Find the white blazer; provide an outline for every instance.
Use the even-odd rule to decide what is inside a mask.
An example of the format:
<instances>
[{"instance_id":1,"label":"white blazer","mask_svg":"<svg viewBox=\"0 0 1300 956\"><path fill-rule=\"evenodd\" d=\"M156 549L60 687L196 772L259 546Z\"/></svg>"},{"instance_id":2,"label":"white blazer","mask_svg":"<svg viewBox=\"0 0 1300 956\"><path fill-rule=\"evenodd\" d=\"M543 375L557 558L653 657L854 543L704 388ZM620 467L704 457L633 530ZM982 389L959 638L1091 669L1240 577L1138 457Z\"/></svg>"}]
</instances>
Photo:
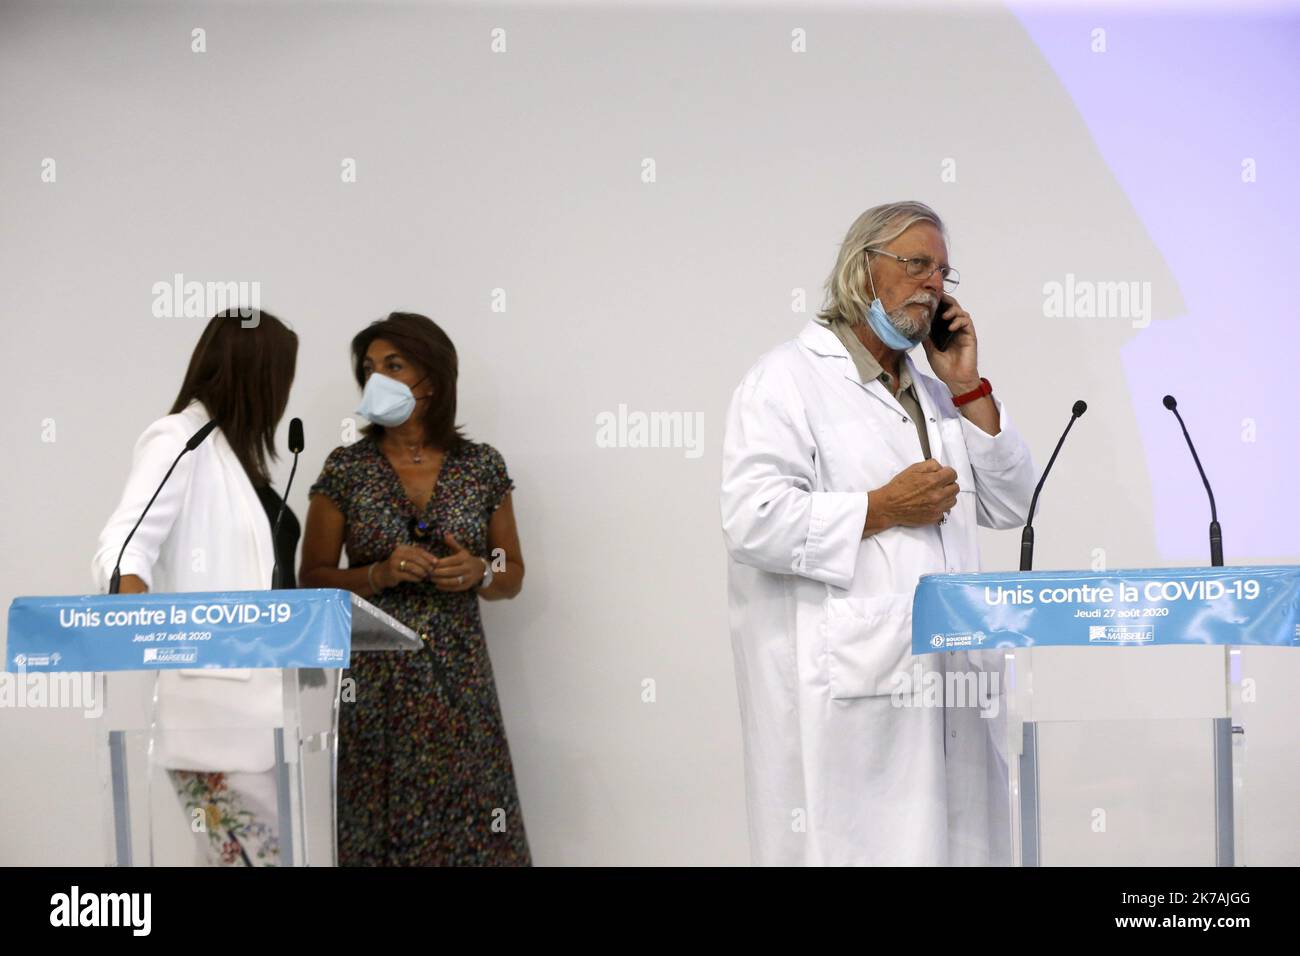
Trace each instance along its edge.
<instances>
[{"instance_id":1,"label":"white blazer","mask_svg":"<svg viewBox=\"0 0 1300 956\"><path fill-rule=\"evenodd\" d=\"M221 429L216 429L195 451L185 454L135 534L121 561L121 573L138 575L154 593L269 589L274 558L270 525L257 493ZM274 766L273 728L282 724L282 672L274 669L207 670L185 669L160 672L157 759L162 766L188 770L261 772ZM91 570L98 590L105 593L123 541L186 441L211 418L202 404L195 400L182 412L157 419L139 436L122 499L101 533ZM208 728L232 728L215 734Z\"/></svg>"},{"instance_id":2,"label":"white blazer","mask_svg":"<svg viewBox=\"0 0 1300 956\"><path fill-rule=\"evenodd\" d=\"M971 709L896 707L893 692L919 665L925 672L997 666L993 652L911 656L911 605L918 578L925 573L979 570L977 527L1010 528L1023 523L1036 476L1028 450L997 398L1001 432L991 437L960 415L943 383L921 373L907 356L934 459L958 472L959 500L943 525L892 528L863 538L869 491L884 485L906 467L922 460L922 449L910 415L878 380L863 384L845 347L830 329L811 321L798 337L763 356L737 387L729 411L723 448L720 518L729 555L730 622L741 710L752 856L756 864L915 865L993 862L999 838L988 827L1004 815L988 776L1000 776L1000 726Z\"/></svg>"}]
</instances>

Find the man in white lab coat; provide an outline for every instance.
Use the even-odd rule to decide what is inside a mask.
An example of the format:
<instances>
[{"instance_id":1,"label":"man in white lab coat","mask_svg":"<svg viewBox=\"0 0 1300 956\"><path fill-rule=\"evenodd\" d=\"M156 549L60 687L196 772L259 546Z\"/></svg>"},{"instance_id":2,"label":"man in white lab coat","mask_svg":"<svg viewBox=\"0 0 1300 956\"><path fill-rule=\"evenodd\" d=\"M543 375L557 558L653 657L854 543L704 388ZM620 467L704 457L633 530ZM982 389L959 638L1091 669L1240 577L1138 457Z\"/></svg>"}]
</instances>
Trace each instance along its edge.
<instances>
[{"instance_id":1,"label":"man in white lab coat","mask_svg":"<svg viewBox=\"0 0 1300 956\"><path fill-rule=\"evenodd\" d=\"M998 762L1004 739L999 706L935 706L916 684L944 685L943 672L996 669L994 653L911 656L911 603L922 574L979 570L977 525L1006 529L1024 523L1035 478L1029 452L979 369L975 329L970 315L948 294L959 278L949 265L943 223L931 208L905 201L871 208L854 221L842 244L822 312L796 336L759 359L734 392L724 438L721 513L729 560L730 621L743 728L751 850L755 864L937 865L1000 862L1005 859L1005 776ZM920 373L907 352L922 343L937 379ZM929 338L932 323L947 323L952 338L943 352Z\"/></svg>"}]
</instances>

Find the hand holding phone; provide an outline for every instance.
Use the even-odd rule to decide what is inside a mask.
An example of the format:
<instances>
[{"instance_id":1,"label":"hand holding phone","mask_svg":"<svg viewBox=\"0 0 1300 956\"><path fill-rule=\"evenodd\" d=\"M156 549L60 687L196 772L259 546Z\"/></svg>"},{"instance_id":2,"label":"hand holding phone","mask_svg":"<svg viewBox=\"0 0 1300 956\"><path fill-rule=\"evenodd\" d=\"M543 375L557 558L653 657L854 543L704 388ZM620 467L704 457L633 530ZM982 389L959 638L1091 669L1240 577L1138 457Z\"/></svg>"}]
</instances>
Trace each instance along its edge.
<instances>
[{"instance_id":1,"label":"hand holding phone","mask_svg":"<svg viewBox=\"0 0 1300 956\"><path fill-rule=\"evenodd\" d=\"M949 321L943 317L944 313L952 304L946 295L941 295L930 329L929 337L935 348L939 351L946 351L952 339L953 335L949 327Z\"/></svg>"}]
</instances>

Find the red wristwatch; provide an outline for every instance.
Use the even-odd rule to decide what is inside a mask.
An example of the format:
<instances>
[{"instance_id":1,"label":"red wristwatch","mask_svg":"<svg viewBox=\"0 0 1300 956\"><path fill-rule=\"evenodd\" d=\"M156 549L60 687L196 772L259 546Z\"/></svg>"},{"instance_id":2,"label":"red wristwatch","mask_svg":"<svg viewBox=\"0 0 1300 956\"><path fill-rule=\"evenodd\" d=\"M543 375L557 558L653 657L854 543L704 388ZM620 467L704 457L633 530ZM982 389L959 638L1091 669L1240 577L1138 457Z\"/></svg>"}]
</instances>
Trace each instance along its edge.
<instances>
[{"instance_id":1,"label":"red wristwatch","mask_svg":"<svg viewBox=\"0 0 1300 956\"><path fill-rule=\"evenodd\" d=\"M953 396L952 400L954 405L958 407L993 393L991 385L987 379L981 377L979 386L973 390L959 395Z\"/></svg>"}]
</instances>

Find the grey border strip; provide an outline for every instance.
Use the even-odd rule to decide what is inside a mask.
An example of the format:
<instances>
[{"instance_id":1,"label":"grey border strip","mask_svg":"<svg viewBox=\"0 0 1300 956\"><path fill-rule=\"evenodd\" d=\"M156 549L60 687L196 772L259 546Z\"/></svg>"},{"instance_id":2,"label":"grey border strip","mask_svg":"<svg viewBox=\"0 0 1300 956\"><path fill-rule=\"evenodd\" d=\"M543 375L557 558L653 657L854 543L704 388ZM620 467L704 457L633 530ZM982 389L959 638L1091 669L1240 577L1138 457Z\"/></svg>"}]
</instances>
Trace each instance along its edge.
<instances>
[{"instance_id":1,"label":"grey border strip","mask_svg":"<svg viewBox=\"0 0 1300 956\"><path fill-rule=\"evenodd\" d=\"M1041 865L1040 854L1040 836L1037 737L1036 723L1027 721L1023 725L1023 747L1020 759L1021 843L1021 867L1037 867Z\"/></svg>"},{"instance_id":2,"label":"grey border strip","mask_svg":"<svg viewBox=\"0 0 1300 956\"><path fill-rule=\"evenodd\" d=\"M1232 721L1230 717L1222 717L1213 719L1214 750L1216 850L1216 867L1234 867L1235 861L1232 731Z\"/></svg>"},{"instance_id":3,"label":"grey border strip","mask_svg":"<svg viewBox=\"0 0 1300 956\"><path fill-rule=\"evenodd\" d=\"M283 727L276 727L274 731L274 740L276 767L279 825L280 867L296 866L294 851L289 767L285 759L285 736Z\"/></svg>"},{"instance_id":4,"label":"grey border strip","mask_svg":"<svg viewBox=\"0 0 1300 956\"><path fill-rule=\"evenodd\" d=\"M331 820L330 825L330 857L327 866L339 867L338 846L338 802L337 793L338 771L338 749L342 683L343 679L343 671L338 669L335 673L335 691L331 708L331 725L329 731L330 752L329 775L329 807Z\"/></svg>"},{"instance_id":5,"label":"grey border strip","mask_svg":"<svg viewBox=\"0 0 1300 956\"><path fill-rule=\"evenodd\" d=\"M116 866L133 867L130 831L130 810L127 771L127 757L125 749L125 733L122 729L108 732L108 740L113 806L116 855Z\"/></svg>"}]
</instances>

